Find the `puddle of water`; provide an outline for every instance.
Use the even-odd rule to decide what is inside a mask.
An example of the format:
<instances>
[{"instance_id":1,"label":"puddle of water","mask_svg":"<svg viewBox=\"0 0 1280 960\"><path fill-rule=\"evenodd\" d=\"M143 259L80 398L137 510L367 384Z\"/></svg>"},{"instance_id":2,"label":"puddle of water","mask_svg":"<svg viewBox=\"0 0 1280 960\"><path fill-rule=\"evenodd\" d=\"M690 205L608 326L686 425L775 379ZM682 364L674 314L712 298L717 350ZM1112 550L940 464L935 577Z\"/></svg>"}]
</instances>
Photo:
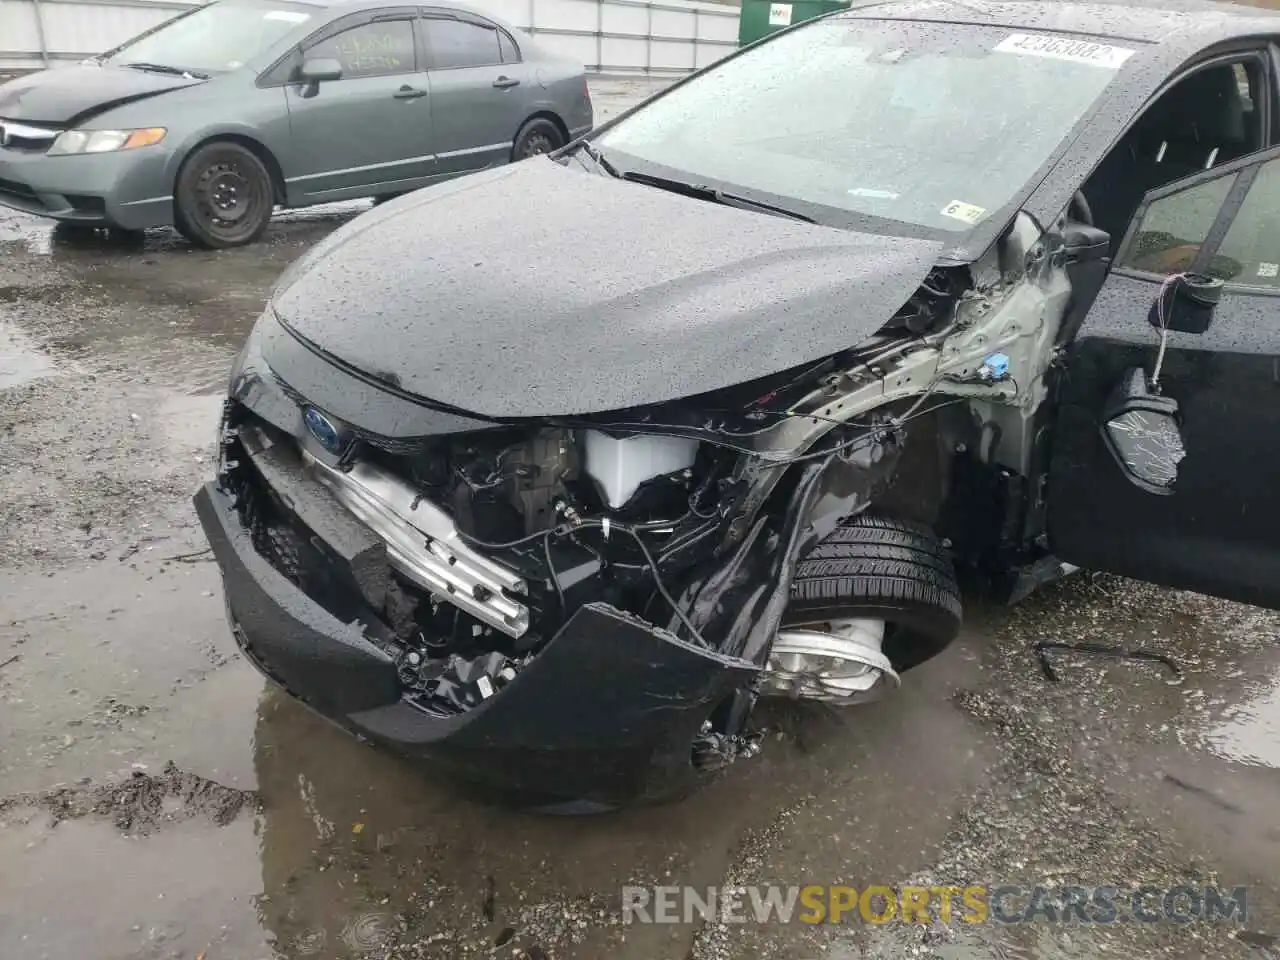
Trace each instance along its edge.
<instances>
[{"instance_id":1,"label":"puddle of water","mask_svg":"<svg viewBox=\"0 0 1280 960\"><path fill-rule=\"evenodd\" d=\"M46 814L33 811L10 811L8 829L0 832L0 954L8 958L133 957L139 960L202 956L264 960L274 954L257 921L257 899L262 886L257 867L257 840L254 821L246 815L226 826L186 823L171 826L148 838L128 838L104 821L65 821L52 828Z\"/></svg>"},{"instance_id":2,"label":"puddle of water","mask_svg":"<svg viewBox=\"0 0 1280 960\"><path fill-rule=\"evenodd\" d=\"M53 360L33 346L29 338L8 324L0 323L0 390L10 389L46 377L53 376L59 372Z\"/></svg>"},{"instance_id":3,"label":"puddle of water","mask_svg":"<svg viewBox=\"0 0 1280 960\"><path fill-rule=\"evenodd\" d=\"M1007 925L988 922L980 925L954 924L932 929L900 924L872 928L833 945L820 960L897 960L906 956L932 960L1104 960L1117 957L1175 957L1212 956L1199 940L1186 935L1186 931L1174 924L1152 925L1118 924L1106 925L1056 924L1042 923Z\"/></svg>"},{"instance_id":4,"label":"puddle of water","mask_svg":"<svg viewBox=\"0 0 1280 960\"><path fill-rule=\"evenodd\" d=\"M35 255L46 256L50 253L52 241L52 231L50 222L10 211L0 211L0 244L11 244L16 247L25 247L27 252Z\"/></svg>"},{"instance_id":5,"label":"puddle of water","mask_svg":"<svg viewBox=\"0 0 1280 960\"><path fill-rule=\"evenodd\" d=\"M1251 766L1262 766L1280 769L1280 673L1270 683L1254 696L1230 709L1230 718L1209 731L1206 736L1209 747L1218 757Z\"/></svg>"}]
</instances>

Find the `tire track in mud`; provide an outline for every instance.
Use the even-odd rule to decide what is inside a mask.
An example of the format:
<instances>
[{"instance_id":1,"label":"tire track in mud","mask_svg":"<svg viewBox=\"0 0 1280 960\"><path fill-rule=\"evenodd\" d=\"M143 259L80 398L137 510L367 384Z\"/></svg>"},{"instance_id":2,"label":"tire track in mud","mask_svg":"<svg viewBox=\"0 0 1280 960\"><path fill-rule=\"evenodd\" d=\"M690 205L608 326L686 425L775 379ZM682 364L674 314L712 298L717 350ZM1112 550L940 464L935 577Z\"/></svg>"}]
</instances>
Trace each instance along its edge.
<instances>
[{"instance_id":1,"label":"tire track in mud","mask_svg":"<svg viewBox=\"0 0 1280 960\"><path fill-rule=\"evenodd\" d=\"M159 775L136 770L125 780L98 784L86 783L58 787L35 794L22 794L0 799L0 819L22 808L37 809L49 815L52 827L64 820L94 817L109 820L121 831L133 835L147 835L167 825L199 817L218 826L226 826L242 814L260 812L257 793L228 787L168 763Z\"/></svg>"}]
</instances>

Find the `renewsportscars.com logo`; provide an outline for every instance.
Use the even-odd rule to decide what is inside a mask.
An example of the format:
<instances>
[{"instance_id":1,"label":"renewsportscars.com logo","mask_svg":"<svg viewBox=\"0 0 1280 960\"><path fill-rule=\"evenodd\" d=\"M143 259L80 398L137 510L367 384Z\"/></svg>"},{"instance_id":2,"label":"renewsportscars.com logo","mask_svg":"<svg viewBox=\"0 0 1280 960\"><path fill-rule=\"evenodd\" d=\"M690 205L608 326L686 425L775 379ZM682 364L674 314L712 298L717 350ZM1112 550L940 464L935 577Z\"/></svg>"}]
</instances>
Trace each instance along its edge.
<instances>
[{"instance_id":1,"label":"renewsportscars.com logo","mask_svg":"<svg viewBox=\"0 0 1280 960\"><path fill-rule=\"evenodd\" d=\"M911 922L930 923L1070 923L1089 924L1138 923L1247 920L1247 888L1239 885L1228 890L1215 886L1020 886L1016 885L922 886L762 885L741 887L632 886L622 887L622 923L690 923L696 920L724 923L840 923L859 919L869 923Z\"/></svg>"}]
</instances>

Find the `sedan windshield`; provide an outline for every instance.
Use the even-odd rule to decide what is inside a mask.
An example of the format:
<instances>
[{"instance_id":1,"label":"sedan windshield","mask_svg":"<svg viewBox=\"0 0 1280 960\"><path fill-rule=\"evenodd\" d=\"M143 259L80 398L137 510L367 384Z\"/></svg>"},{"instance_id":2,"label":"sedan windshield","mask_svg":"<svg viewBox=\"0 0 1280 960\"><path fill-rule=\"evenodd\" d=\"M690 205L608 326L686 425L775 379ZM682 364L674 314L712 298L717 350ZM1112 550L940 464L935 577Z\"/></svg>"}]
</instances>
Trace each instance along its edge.
<instances>
[{"instance_id":1,"label":"sedan windshield","mask_svg":"<svg viewBox=\"0 0 1280 960\"><path fill-rule=\"evenodd\" d=\"M594 145L616 170L765 198L834 225L909 225L903 233L965 232L1010 203L1099 96L1134 50L1085 40L997 28L841 18L825 20L782 35L720 65L661 96L597 138Z\"/></svg>"},{"instance_id":2,"label":"sedan windshield","mask_svg":"<svg viewBox=\"0 0 1280 960\"><path fill-rule=\"evenodd\" d=\"M197 74L218 73L237 69L261 53L312 17L305 6L220 0L160 26L151 32L145 33L106 55L102 61L113 65L160 71L187 71Z\"/></svg>"}]
</instances>

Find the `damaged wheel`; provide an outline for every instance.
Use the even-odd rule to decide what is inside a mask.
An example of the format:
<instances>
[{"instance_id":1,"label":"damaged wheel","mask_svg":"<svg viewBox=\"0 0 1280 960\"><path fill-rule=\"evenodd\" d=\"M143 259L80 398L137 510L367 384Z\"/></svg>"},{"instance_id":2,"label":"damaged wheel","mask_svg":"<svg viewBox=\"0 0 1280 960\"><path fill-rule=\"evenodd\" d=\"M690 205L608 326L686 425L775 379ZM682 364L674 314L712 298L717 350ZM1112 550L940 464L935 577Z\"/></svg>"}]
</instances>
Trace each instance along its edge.
<instances>
[{"instance_id":1,"label":"damaged wheel","mask_svg":"<svg viewBox=\"0 0 1280 960\"><path fill-rule=\"evenodd\" d=\"M941 541L926 528L887 518L860 516L842 524L797 564L786 620L770 653L762 693L851 704L876 699L898 685L898 673L936 655L957 635L961 621L961 599L952 563Z\"/></svg>"}]
</instances>

